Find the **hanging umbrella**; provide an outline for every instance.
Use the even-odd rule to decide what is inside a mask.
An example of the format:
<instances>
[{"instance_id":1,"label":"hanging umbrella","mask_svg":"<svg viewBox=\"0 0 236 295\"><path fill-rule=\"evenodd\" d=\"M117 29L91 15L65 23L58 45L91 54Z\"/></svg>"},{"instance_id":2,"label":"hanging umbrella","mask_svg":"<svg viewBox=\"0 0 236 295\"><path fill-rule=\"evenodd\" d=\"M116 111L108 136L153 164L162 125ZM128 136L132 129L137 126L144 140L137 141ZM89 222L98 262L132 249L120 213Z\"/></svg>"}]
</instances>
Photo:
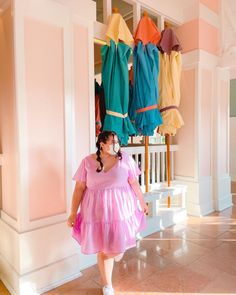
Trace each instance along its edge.
<instances>
[{"instance_id":1,"label":"hanging umbrella","mask_svg":"<svg viewBox=\"0 0 236 295\"><path fill-rule=\"evenodd\" d=\"M138 44L134 49L133 57L134 71L134 93L133 104L136 111L135 124L139 134L146 136L152 136L156 127L162 124L162 119L159 111L157 107L158 99L158 87L157 80L159 68L159 61L157 48L152 43L148 43L145 47L140 40Z\"/></svg>"},{"instance_id":2,"label":"hanging umbrella","mask_svg":"<svg viewBox=\"0 0 236 295\"><path fill-rule=\"evenodd\" d=\"M119 13L113 13L109 20L108 29L106 34L109 45L104 45L101 50L102 60L102 78L105 97L106 113L106 117L105 115L103 130L112 130L116 132L122 144L127 146L129 135L134 135L135 131L128 116L129 92L128 63L131 51L130 45L132 44L133 40L132 36L125 22Z\"/></svg>"},{"instance_id":3,"label":"hanging umbrella","mask_svg":"<svg viewBox=\"0 0 236 295\"><path fill-rule=\"evenodd\" d=\"M156 46L156 45L160 39L160 36L161 34L159 30L155 24L149 16L148 18L148 15L146 11L144 11L143 16L139 22L136 30L134 34L134 41L136 46L137 46L139 41L141 41L143 45L148 45L146 44L151 43Z\"/></svg>"},{"instance_id":4,"label":"hanging umbrella","mask_svg":"<svg viewBox=\"0 0 236 295\"><path fill-rule=\"evenodd\" d=\"M182 60L181 57L181 47L177 38L171 28L166 28L162 33L162 38L159 43L158 46L161 52L160 57L159 91L160 96L159 100L158 107L162 115L163 120L163 124L159 128L158 132L163 135L168 134L175 135L177 130L184 124L182 117L178 109L180 102L180 81Z\"/></svg>"},{"instance_id":5,"label":"hanging umbrella","mask_svg":"<svg viewBox=\"0 0 236 295\"><path fill-rule=\"evenodd\" d=\"M135 125L140 135L145 135L145 168L146 190L148 192L148 171L149 167L148 160L148 136L152 135L156 127L162 124L161 114L157 108L158 100L158 87L157 80L159 69L159 60L156 45L160 37L160 33L158 29L151 19L148 17L147 13L145 13L139 23L136 31L134 35L136 44L133 55L134 79L134 94L132 108L136 110Z\"/></svg>"},{"instance_id":6,"label":"hanging umbrella","mask_svg":"<svg viewBox=\"0 0 236 295\"><path fill-rule=\"evenodd\" d=\"M158 132L166 137L167 153L167 182L168 188L170 185L170 136L175 135L177 131L184 123L181 115L178 109L180 102L180 81L182 60L181 59L181 46L176 36L171 28L166 28L161 35L161 39L158 45L160 52L160 66L159 85L160 97L158 107L162 115L163 120L163 124L158 128ZM168 197L168 207L170 207L170 197Z\"/></svg>"},{"instance_id":7,"label":"hanging umbrella","mask_svg":"<svg viewBox=\"0 0 236 295\"><path fill-rule=\"evenodd\" d=\"M134 43L133 37L125 21L122 16L118 13L118 9L114 7L112 15L109 16L108 21L108 26L106 34L106 38L108 46L110 44L110 40L112 40L117 44L121 41L131 47L133 46L133 41Z\"/></svg>"},{"instance_id":8,"label":"hanging umbrella","mask_svg":"<svg viewBox=\"0 0 236 295\"><path fill-rule=\"evenodd\" d=\"M159 110L157 109L158 97L159 96L157 80L159 69L159 60L156 45L160 38L160 33L158 29L146 12L144 14L138 25L134 35L135 46L133 56L134 78L134 95L132 107L136 112L135 125L141 135L148 136L153 135L154 129L163 122Z\"/></svg>"}]
</instances>

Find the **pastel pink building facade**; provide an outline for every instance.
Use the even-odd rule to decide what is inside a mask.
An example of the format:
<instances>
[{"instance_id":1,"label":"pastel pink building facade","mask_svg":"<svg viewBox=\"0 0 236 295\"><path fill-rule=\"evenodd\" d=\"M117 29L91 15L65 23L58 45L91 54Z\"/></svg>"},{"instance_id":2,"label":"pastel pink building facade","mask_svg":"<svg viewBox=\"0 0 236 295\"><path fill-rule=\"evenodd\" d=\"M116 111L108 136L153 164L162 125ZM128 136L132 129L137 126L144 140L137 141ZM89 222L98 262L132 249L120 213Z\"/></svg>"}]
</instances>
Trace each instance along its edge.
<instances>
[{"instance_id":1,"label":"pastel pink building facade","mask_svg":"<svg viewBox=\"0 0 236 295\"><path fill-rule=\"evenodd\" d=\"M66 224L74 184L71 179L81 159L95 149L94 124L94 59L93 48L94 38L104 39L105 25L96 23L96 5L94 1L76 0L14 0L12 1L0 1L1 8L0 31L0 56L1 154L2 188L0 223L0 277L13 294L38 294L79 276L81 270L95 263L95 256L85 256L80 253L78 246L71 238L71 233ZM176 31L183 48L183 65L181 85L181 102L180 109L186 125L179 131L174 141L180 146L175 154L175 172L175 180L188 186L186 205L188 214L200 216L230 207L232 203L230 189L229 160L229 82L236 71L236 57L231 59L231 68L228 57L224 58L222 51L222 4L220 0L178 0L175 7L172 0L146 0L140 1L130 0L135 8L134 23L138 21L141 4L148 7L166 17L179 25ZM108 15L111 10L111 1L105 1Z\"/></svg>"}]
</instances>

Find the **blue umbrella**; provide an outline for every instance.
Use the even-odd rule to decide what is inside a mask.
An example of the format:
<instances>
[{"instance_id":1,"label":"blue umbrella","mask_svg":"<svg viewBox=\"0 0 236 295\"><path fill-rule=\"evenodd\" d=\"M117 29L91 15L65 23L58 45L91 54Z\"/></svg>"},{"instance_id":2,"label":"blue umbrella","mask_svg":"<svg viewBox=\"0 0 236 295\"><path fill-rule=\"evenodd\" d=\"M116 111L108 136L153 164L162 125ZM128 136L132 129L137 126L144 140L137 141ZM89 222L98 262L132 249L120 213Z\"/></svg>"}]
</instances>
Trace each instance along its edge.
<instances>
[{"instance_id":1,"label":"blue umbrella","mask_svg":"<svg viewBox=\"0 0 236 295\"><path fill-rule=\"evenodd\" d=\"M158 82L159 62L158 51L155 45L148 43L145 47L140 40L137 45L134 49L133 57L134 77L134 95L131 107L131 109L136 111L135 121L135 125L140 135L149 136L153 135L153 133L156 127L162 124L162 118L160 113L157 107L159 95L158 88Z\"/></svg>"}]
</instances>

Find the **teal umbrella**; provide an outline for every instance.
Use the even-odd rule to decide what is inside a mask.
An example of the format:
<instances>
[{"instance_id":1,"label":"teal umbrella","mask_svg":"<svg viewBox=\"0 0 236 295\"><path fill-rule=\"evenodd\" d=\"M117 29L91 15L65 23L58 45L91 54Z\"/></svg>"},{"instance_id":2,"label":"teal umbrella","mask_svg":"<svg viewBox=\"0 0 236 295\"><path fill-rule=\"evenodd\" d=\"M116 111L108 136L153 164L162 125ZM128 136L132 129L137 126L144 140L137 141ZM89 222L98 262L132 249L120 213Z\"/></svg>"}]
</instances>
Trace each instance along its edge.
<instances>
[{"instance_id":1,"label":"teal umbrella","mask_svg":"<svg viewBox=\"0 0 236 295\"><path fill-rule=\"evenodd\" d=\"M135 131L133 126L128 116L129 94L128 62L129 57L131 52L131 48L127 45L122 43L115 44L114 40L110 40L110 46L104 45L101 50L102 60L102 78L104 90L106 110L106 113L104 121L103 130L111 130L116 132L123 146L128 144L129 135L134 135Z\"/></svg>"},{"instance_id":2,"label":"teal umbrella","mask_svg":"<svg viewBox=\"0 0 236 295\"><path fill-rule=\"evenodd\" d=\"M131 109L136 110L135 125L140 135L149 136L153 135L154 129L158 126L162 124L162 118L157 106L159 94L158 87L157 79L159 70L159 58L158 54L157 47L151 43L148 43L145 47L140 40L137 46L135 46L133 55L134 81L134 94L133 101Z\"/></svg>"}]
</instances>

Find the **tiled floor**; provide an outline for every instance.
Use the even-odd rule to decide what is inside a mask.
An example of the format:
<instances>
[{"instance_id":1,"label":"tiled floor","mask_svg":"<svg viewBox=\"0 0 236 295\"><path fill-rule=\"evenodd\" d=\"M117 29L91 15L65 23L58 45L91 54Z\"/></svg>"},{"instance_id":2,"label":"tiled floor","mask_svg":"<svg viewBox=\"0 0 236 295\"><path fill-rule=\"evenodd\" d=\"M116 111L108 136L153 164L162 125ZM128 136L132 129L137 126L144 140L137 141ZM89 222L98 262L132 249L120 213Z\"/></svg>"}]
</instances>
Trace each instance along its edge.
<instances>
[{"instance_id":1,"label":"tiled floor","mask_svg":"<svg viewBox=\"0 0 236 295\"><path fill-rule=\"evenodd\" d=\"M10 294L5 287L2 282L1 280L0 283L0 295L10 295Z\"/></svg>"},{"instance_id":2,"label":"tiled floor","mask_svg":"<svg viewBox=\"0 0 236 295\"><path fill-rule=\"evenodd\" d=\"M115 289L117 295L139 295L170 294L174 295L191 294L207 294L209 295L236 294L236 204L235 206L220 213L215 213L203 218L190 217L187 221L152 235L139 242L136 248L127 251L122 261L115 264L113 280ZM82 272L84 276L44 294L45 295L89 295L102 294L100 286L100 279L97 266L94 266Z\"/></svg>"},{"instance_id":3,"label":"tiled floor","mask_svg":"<svg viewBox=\"0 0 236 295\"><path fill-rule=\"evenodd\" d=\"M115 264L113 281L116 292L116 295L152 295L156 294L183 295L196 294L219 295L226 294L231 295L236 294L236 204L235 206L220 213L215 213L203 218L191 217L185 222L149 236L138 243L137 247L126 252L122 261ZM43 295L101 295L100 278L97 265L83 271L83 276L51 291ZM9 295L1 282L0 283L0 295Z\"/></svg>"}]
</instances>

